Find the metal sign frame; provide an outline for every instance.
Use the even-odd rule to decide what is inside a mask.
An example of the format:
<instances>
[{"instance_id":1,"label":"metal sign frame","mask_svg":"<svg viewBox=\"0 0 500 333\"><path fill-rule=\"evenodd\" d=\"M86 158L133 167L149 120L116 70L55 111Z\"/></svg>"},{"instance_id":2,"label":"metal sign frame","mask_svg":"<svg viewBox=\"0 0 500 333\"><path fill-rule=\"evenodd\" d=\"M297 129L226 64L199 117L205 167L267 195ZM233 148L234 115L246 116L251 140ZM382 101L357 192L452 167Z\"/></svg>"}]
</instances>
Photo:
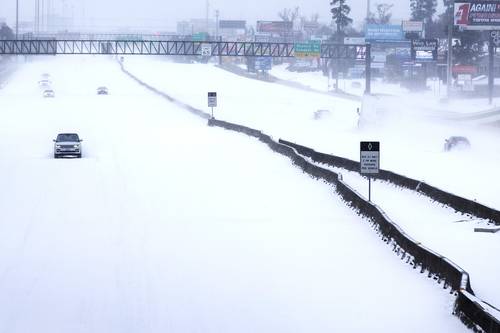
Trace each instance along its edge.
<instances>
[{"instance_id":1,"label":"metal sign frame","mask_svg":"<svg viewBox=\"0 0 500 333\"><path fill-rule=\"evenodd\" d=\"M271 57L288 58L295 56L294 44L279 42L238 42L216 41L142 40L125 41L109 40L0 40L0 55L72 55L76 54L83 55L156 55L179 56L202 56L202 45L209 45L211 49L211 56ZM321 43L321 49L320 58L337 59L364 60L365 64L366 82L366 93L371 93L371 48L370 44L349 45L339 44ZM207 50L203 53L208 54Z\"/></svg>"}]
</instances>

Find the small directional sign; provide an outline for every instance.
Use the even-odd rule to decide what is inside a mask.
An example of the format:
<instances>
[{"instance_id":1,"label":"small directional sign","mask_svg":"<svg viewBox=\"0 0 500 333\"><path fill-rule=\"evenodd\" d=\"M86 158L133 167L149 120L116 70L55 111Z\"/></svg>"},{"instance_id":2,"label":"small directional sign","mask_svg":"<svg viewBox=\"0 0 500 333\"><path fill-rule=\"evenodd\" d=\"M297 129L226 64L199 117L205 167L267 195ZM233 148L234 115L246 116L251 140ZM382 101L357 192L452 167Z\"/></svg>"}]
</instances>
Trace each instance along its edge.
<instances>
[{"instance_id":1,"label":"small directional sign","mask_svg":"<svg viewBox=\"0 0 500 333\"><path fill-rule=\"evenodd\" d=\"M360 147L360 160L361 170L360 170L362 174L379 174L380 158L380 142L361 142Z\"/></svg>"},{"instance_id":2,"label":"small directional sign","mask_svg":"<svg viewBox=\"0 0 500 333\"><path fill-rule=\"evenodd\" d=\"M201 47L201 55L204 56L211 56L212 54L212 49L210 44L202 44Z\"/></svg>"},{"instance_id":3,"label":"small directional sign","mask_svg":"<svg viewBox=\"0 0 500 333\"><path fill-rule=\"evenodd\" d=\"M217 93L215 92L208 92L208 107L217 107Z\"/></svg>"}]
</instances>

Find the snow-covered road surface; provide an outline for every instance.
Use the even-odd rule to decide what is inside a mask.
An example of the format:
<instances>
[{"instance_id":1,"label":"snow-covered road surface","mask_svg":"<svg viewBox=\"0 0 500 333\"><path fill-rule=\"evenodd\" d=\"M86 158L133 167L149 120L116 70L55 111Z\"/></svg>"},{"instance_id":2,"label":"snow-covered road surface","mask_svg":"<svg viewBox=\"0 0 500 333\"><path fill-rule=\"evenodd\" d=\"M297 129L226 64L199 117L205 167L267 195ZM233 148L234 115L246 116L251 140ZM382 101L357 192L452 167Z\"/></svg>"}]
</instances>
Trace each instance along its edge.
<instances>
[{"instance_id":1,"label":"snow-covered road surface","mask_svg":"<svg viewBox=\"0 0 500 333\"><path fill-rule=\"evenodd\" d=\"M451 313L453 298L437 284L403 264L363 221L342 203L331 188L304 175L285 158L273 153L256 140L207 126L204 121L150 93L127 78L112 59L96 57L52 57L38 59L21 67L12 80L0 93L0 258L0 332L413 332L460 332L466 329ZM59 131L77 131L83 139L84 158L53 160L52 140ZM43 72L51 73L56 99L43 99L37 81ZM109 88L110 96L97 96L95 89L103 84Z\"/></svg>"}]
</instances>

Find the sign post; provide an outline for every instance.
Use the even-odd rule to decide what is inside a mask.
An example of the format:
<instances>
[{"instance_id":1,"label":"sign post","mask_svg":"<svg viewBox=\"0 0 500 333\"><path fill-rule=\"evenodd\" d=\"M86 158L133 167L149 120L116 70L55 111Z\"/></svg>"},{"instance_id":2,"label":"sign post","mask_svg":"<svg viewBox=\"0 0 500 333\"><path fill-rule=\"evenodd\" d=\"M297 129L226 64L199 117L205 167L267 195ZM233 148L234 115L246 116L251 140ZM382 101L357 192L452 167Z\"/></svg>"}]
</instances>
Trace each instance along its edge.
<instances>
[{"instance_id":1,"label":"sign post","mask_svg":"<svg viewBox=\"0 0 500 333\"><path fill-rule=\"evenodd\" d=\"M368 175L369 185L369 200L371 203L371 175L379 173L380 161L380 142L360 142L360 170L361 174Z\"/></svg>"},{"instance_id":2,"label":"sign post","mask_svg":"<svg viewBox=\"0 0 500 333\"><path fill-rule=\"evenodd\" d=\"M217 93L215 92L208 92L208 107L212 108L211 109L211 113L212 119L214 119L214 115L213 110L214 107L217 107Z\"/></svg>"}]
</instances>

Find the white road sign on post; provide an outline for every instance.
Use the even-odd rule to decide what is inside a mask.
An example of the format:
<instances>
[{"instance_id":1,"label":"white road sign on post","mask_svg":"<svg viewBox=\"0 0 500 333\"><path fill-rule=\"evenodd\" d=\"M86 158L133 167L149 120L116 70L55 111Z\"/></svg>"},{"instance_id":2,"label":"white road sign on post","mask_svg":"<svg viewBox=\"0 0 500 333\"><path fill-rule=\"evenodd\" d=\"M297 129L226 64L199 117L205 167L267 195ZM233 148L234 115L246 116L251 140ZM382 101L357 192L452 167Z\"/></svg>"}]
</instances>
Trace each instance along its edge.
<instances>
[{"instance_id":1,"label":"white road sign on post","mask_svg":"<svg viewBox=\"0 0 500 333\"><path fill-rule=\"evenodd\" d=\"M361 174L367 174L369 179L369 201L371 201L371 174L379 174L380 162L380 142L360 142L360 170Z\"/></svg>"},{"instance_id":2,"label":"white road sign on post","mask_svg":"<svg viewBox=\"0 0 500 333\"><path fill-rule=\"evenodd\" d=\"M217 107L217 93L215 92L208 92L208 107L210 107L212 111L212 118L214 118L213 113L213 108L216 107Z\"/></svg>"}]
</instances>

